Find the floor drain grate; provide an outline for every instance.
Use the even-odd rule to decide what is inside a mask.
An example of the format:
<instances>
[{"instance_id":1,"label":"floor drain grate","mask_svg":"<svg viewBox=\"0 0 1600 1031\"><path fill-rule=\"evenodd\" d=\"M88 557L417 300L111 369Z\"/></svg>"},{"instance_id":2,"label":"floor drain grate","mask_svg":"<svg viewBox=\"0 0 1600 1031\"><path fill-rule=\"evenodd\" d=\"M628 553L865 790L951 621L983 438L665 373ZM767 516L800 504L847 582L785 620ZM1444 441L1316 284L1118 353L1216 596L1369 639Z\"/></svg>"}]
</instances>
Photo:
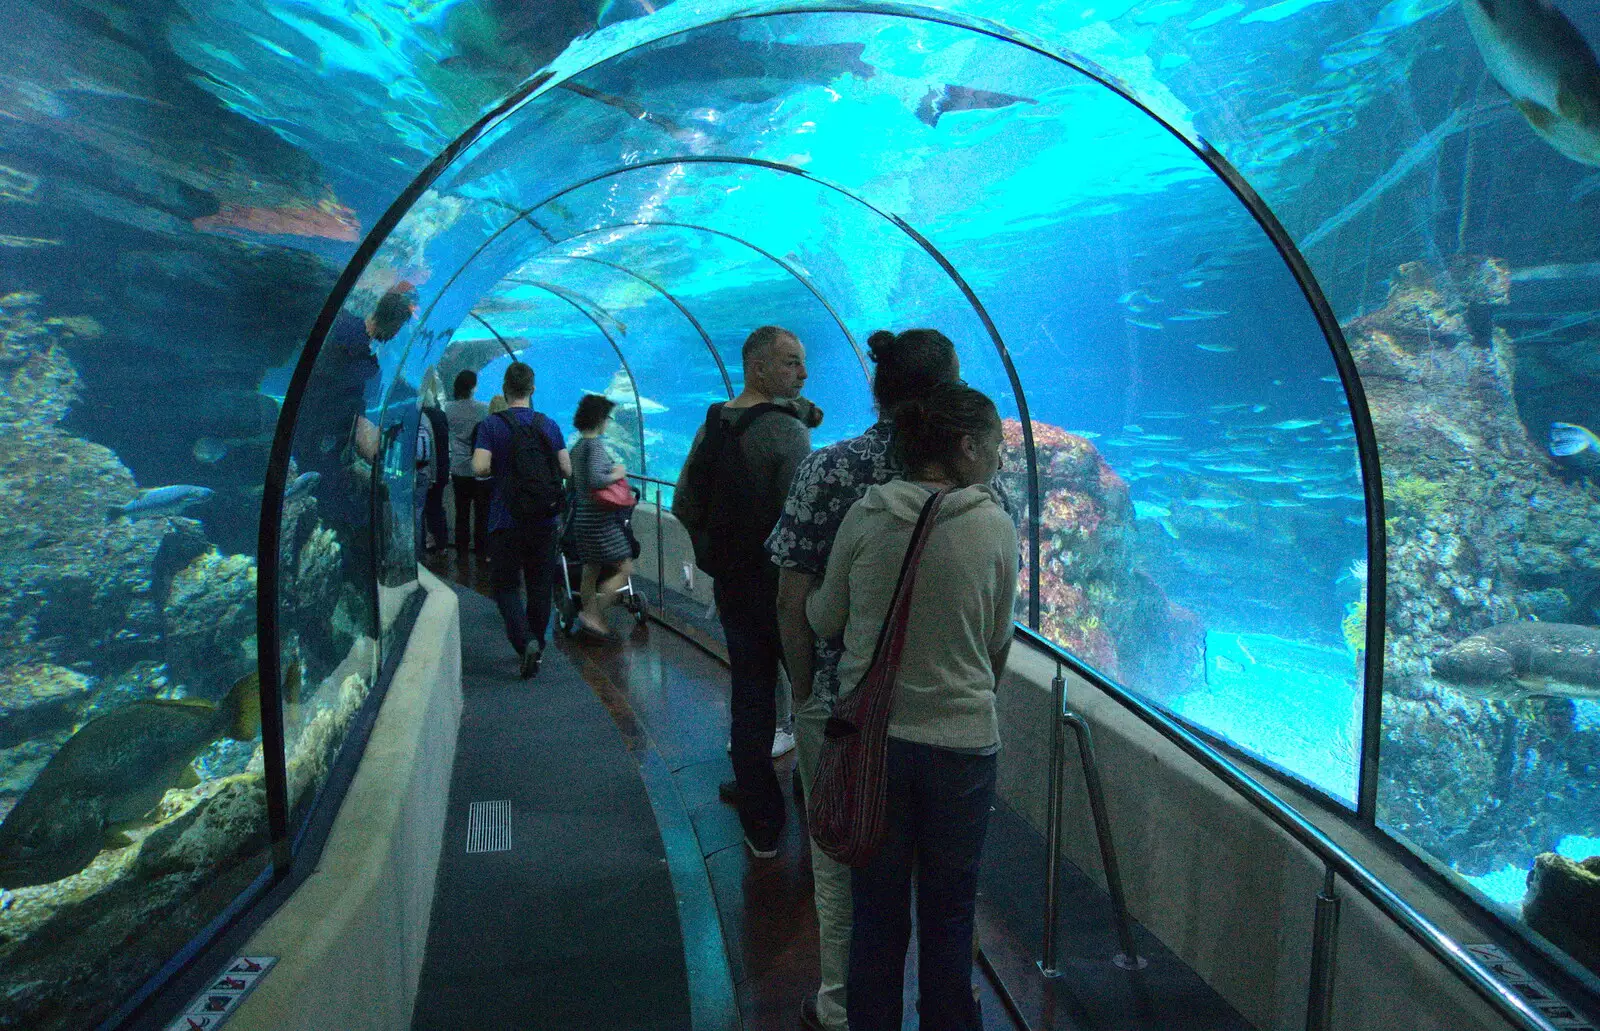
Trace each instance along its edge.
<instances>
[{"instance_id":1,"label":"floor drain grate","mask_svg":"<svg viewBox=\"0 0 1600 1031\"><path fill-rule=\"evenodd\" d=\"M508 799L484 802L473 802L470 806L466 853L471 854L511 850L511 804Z\"/></svg>"}]
</instances>

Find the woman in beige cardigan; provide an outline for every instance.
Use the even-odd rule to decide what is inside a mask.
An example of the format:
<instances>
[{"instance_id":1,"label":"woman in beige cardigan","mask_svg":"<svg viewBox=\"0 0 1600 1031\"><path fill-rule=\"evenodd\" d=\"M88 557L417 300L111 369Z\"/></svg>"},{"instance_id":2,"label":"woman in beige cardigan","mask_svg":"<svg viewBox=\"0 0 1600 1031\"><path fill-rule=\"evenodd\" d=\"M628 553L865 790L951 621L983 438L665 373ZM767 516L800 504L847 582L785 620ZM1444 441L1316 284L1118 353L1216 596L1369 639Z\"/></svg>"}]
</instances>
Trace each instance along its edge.
<instances>
[{"instance_id":1,"label":"woman in beige cardigan","mask_svg":"<svg viewBox=\"0 0 1600 1031\"><path fill-rule=\"evenodd\" d=\"M978 866L994 791L998 737L994 692L1011 640L1018 561L1017 533L988 483L999 467L1002 432L995 406L984 394L963 385L948 384L894 411L895 446L908 473L905 479L871 487L843 520L821 584L807 601L807 617L821 639L843 631L845 652L839 668L839 684L854 686L867 671L919 513L933 491L948 490L919 564L888 730L888 831L884 845L869 865L852 871L853 925L847 995L851 1031L898 1031L901 1025L902 974L911 925L911 881L916 873L921 1027L930 1031L975 1031L983 1025L970 987L973 927Z\"/></svg>"}]
</instances>

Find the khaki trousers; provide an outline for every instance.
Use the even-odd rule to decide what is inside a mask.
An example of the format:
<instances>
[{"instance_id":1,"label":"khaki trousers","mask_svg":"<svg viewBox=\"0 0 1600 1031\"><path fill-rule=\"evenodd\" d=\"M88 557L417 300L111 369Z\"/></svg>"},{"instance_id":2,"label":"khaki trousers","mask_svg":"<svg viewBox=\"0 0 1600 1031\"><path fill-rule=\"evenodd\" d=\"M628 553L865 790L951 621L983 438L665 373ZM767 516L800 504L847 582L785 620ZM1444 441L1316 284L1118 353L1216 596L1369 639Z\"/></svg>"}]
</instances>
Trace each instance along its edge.
<instances>
[{"instance_id":1,"label":"khaki trousers","mask_svg":"<svg viewBox=\"0 0 1600 1031\"><path fill-rule=\"evenodd\" d=\"M817 1011L822 1024L831 1031L848 1031L846 1012L846 994L852 926L851 869L830 858L811 842L815 905L819 924L820 984L817 994ZM814 695L794 708L794 721L798 766L806 799L810 799L824 737L823 729L831 711Z\"/></svg>"}]
</instances>

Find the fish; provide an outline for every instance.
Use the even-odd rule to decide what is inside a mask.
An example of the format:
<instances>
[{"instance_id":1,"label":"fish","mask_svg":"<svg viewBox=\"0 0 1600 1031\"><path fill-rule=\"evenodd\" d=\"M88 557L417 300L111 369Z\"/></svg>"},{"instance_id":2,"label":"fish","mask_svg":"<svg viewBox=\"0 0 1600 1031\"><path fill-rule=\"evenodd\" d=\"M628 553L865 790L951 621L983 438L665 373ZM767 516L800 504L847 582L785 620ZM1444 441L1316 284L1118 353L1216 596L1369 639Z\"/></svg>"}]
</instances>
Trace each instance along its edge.
<instances>
[{"instance_id":1,"label":"fish","mask_svg":"<svg viewBox=\"0 0 1600 1031\"><path fill-rule=\"evenodd\" d=\"M1149 319L1133 318L1126 319L1130 324L1140 328L1155 331L1159 331L1165 328L1161 322Z\"/></svg>"},{"instance_id":2,"label":"fish","mask_svg":"<svg viewBox=\"0 0 1600 1031\"><path fill-rule=\"evenodd\" d=\"M145 491L140 497L121 506L112 506L107 509L107 521L112 522L121 516L131 520L178 515L190 507L203 503L211 498L214 492L208 488L191 485L171 485Z\"/></svg>"},{"instance_id":3,"label":"fish","mask_svg":"<svg viewBox=\"0 0 1600 1031\"><path fill-rule=\"evenodd\" d=\"M1568 460L1568 464L1582 468L1600 468L1600 437L1585 427L1579 425L1553 421L1550 430L1549 451L1552 457Z\"/></svg>"},{"instance_id":4,"label":"fish","mask_svg":"<svg viewBox=\"0 0 1600 1031\"><path fill-rule=\"evenodd\" d=\"M155 807L169 787L193 786L198 780L190 763L208 746L221 738L250 742L260 733L260 700L257 673L242 677L219 704L191 699L137 701L87 722L55 753L0 826L0 887L12 889L57 881L84 870L105 847L124 847L128 842L115 840L117 825L137 821ZM298 695L299 666L294 663L287 673L286 692Z\"/></svg>"},{"instance_id":5,"label":"fish","mask_svg":"<svg viewBox=\"0 0 1600 1031\"><path fill-rule=\"evenodd\" d=\"M270 207L239 205L224 203L216 213L193 219L191 225L198 231L228 235L244 232L260 235L281 235L319 238L343 242L358 242L361 237L361 224L353 209L328 198L310 205L293 204Z\"/></svg>"},{"instance_id":6,"label":"fish","mask_svg":"<svg viewBox=\"0 0 1600 1031\"><path fill-rule=\"evenodd\" d=\"M1229 474L1263 474L1271 472L1268 468L1260 466L1241 463L1223 463L1225 464L1206 465L1202 467L1208 471Z\"/></svg>"},{"instance_id":7,"label":"fish","mask_svg":"<svg viewBox=\"0 0 1600 1031\"><path fill-rule=\"evenodd\" d=\"M932 127L936 127L941 116L950 112L1001 109L1018 103L1037 104L1035 99L956 85L947 84L937 87L930 87L920 101L915 113L917 119Z\"/></svg>"},{"instance_id":8,"label":"fish","mask_svg":"<svg viewBox=\"0 0 1600 1031\"><path fill-rule=\"evenodd\" d=\"M668 407L647 397L641 397L636 394L632 383L625 369L618 369L614 373L605 390L601 393L620 408L628 408L637 406L642 414L647 415L659 414L669 411Z\"/></svg>"},{"instance_id":9,"label":"fish","mask_svg":"<svg viewBox=\"0 0 1600 1031\"><path fill-rule=\"evenodd\" d=\"M1162 421L1179 420L1189 418L1187 413L1176 411L1155 411L1141 414L1141 419Z\"/></svg>"},{"instance_id":10,"label":"fish","mask_svg":"<svg viewBox=\"0 0 1600 1031\"><path fill-rule=\"evenodd\" d=\"M1214 353L1232 353L1238 350L1237 344L1231 344L1212 342L1205 343L1197 344L1196 347L1201 350Z\"/></svg>"},{"instance_id":11,"label":"fish","mask_svg":"<svg viewBox=\"0 0 1600 1031\"><path fill-rule=\"evenodd\" d=\"M1124 432L1136 434L1143 434L1144 430L1140 424L1125 424L1123 427Z\"/></svg>"},{"instance_id":12,"label":"fish","mask_svg":"<svg viewBox=\"0 0 1600 1031\"><path fill-rule=\"evenodd\" d=\"M1263 507L1279 509L1306 507L1304 501L1281 499L1270 499L1261 503Z\"/></svg>"},{"instance_id":13,"label":"fish","mask_svg":"<svg viewBox=\"0 0 1600 1031\"><path fill-rule=\"evenodd\" d=\"M1220 318L1230 313L1223 311L1187 308L1176 314L1169 317L1171 321L1205 321Z\"/></svg>"},{"instance_id":14,"label":"fish","mask_svg":"<svg viewBox=\"0 0 1600 1031\"><path fill-rule=\"evenodd\" d=\"M321 474L316 471L308 471L297 476L285 486L284 501L306 494L320 482Z\"/></svg>"},{"instance_id":15,"label":"fish","mask_svg":"<svg viewBox=\"0 0 1600 1031\"><path fill-rule=\"evenodd\" d=\"M1463 0L1462 7L1469 29L1491 75L1496 79L1536 134L1562 155L1586 165L1600 166L1600 65L1590 45L1566 16L1546 0Z\"/></svg>"},{"instance_id":16,"label":"fish","mask_svg":"<svg viewBox=\"0 0 1600 1031\"><path fill-rule=\"evenodd\" d=\"M1244 479L1255 482L1279 485L1287 485L1305 482L1303 477L1292 475L1263 474L1261 475L1246 475Z\"/></svg>"},{"instance_id":17,"label":"fish","mask_svg":"<svg viewBox=\"0 0 1600 1031\"><path fill-rule=\"evenodd\" d=\"M1511 701L1536 697L1600 700L1600 628L1572 624L1526 621L1495 625L1458 642L1432 660L1433 676L1476 697Z\"/></svg>"},{"instance_id":18,"label":"fish","mask_svg":"<svg viewBox=\"0 0 1600 1031\"><path fill-rule=\"evenodd\" d=\"M1102 436L1100 432L1089 430L1067 430L1068 433L1082 438L1088 440L1096 439Z\"/></svg>"},{"instance_id":19,"label":"fish","mask_svg":"<svg viewBox=\"0 0 1600 1031\"><path fill-rule=\"evenodd\" d=\"M1136 519L1155 521L1172 539L1179 539L1180 535L1170 522L1171 511L1167 508L1150 502L1142 501L1135 501L1134 506Z\"/></svg>"},{"instance_id":20,"label":"fish","mask_svg":"<svg viewBox=\"0 0 1600 1031\"><path fill-rule=\"evenodd\" d=\"M1270 425L1271 430L1289 431L1317 426L1322 423L1322 419L1291 419Z\"/></svg>"},{"instance_id":21,"label":"fish","mask_svg":"<svg viewBox=\"0 0 1600 1031\"><path fill-rule=\"evenodd\" d=\"M1231 675L1242 675L1247 670L1243 664L1226 656L1218 655L1214 661L1214 665L1219 672Z\"/></svg>"},{"instance_id":22,"label":"fish","mask_svg":"<svg viewBox=\"0 0 1600 1031\"><path fill-rule=\"evenodd\" d=\"M1245 503L1238 500L1228 500L1212 498L1202 498L1186 501L1191 506L1211 511L1221 511L1238 507Z\"/></svg>"},{"instance_id":23,"label":"fish","mask_svg":"<svg viewBox=\"0 0 1600 1031\"><path fill-rule=\"evenodd\" d=\"M228 452L227 443L215 437L203 437L195 442L192 451L194 457L197 461L207 464L214 464L220 461Z\"/></svg>"}]
</instances>

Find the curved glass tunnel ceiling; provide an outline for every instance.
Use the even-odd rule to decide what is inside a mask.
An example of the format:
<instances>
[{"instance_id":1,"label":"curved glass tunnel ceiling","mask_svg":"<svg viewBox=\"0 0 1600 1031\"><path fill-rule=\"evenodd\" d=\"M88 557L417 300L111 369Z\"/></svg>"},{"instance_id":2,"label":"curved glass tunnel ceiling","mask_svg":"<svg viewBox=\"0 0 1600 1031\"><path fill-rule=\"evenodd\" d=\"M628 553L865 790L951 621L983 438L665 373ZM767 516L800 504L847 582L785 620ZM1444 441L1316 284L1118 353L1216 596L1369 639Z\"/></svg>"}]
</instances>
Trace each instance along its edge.
<instances>
[{"instance_id":1,"label":"curved glass tunnel ceiling","mask_svg":"<svg viewBox=\"0 0 1600 1031\"><path fill-rule=\"evenodd\" d=\"M860 341L876 327L938 326L958 343L964 379L993 396L1015 429L1007 483L1019 522L1033 518L1020 414L1030 413L1040 505L1039 569L1025 552L1023 573L1047 634L1182 715L1349 804L1356 800L1363 677L1351 654L1350 568L1365 567L1366 529L1354 429L1329 342L1278 250L1229 186L1165 125L1079 70L1019 44L948 24L889 14L831 12L765 16L683 33L627 52L543 89L466 150L434 184L419 215L457 204L464 212L406 264L380 251L366 282L421 281L422 312L394 366L409 383L442 359L447 379L469 354L484 368L479 395L494 394L507 355L485 332L489 325L539 371L538 404L565 424L583 391L603 391L624 402L614 440L630 468L673 479L709 403L739 386L739 347L750 328L768 321L795 329L808 347L809 395L828 413L815 444L859 433L874 419ZM1310 531L1317 549L1287 546Z\"/></svg>"},{"instance_id":2,"label":"curved glass tunnel ceiling","mask_svg":"<svg viewBox=\"0 0 1600 1031\"><path fill-rule=\"evenodd\" d=\"M140 947L74 935L68 968L25 963L58 899L106 875L126 884L141 848L107 849L61 883L1 882L0 1017L29 1023L57 985L95 983L73 1024L97 1022L238 894L296 843L332 760L360 756L342 729L405 634L397 603L415 583L410 450L425 373L481 367L489 396L512 349L540 369L539 403L564 423L583 390L622 398L614 444L631 468L671 479L707 403L739 388L738 343L758 321L794 327L812 350L810 394L828 411L817 444L853 434L873 419L857 343L878 326L938 325L958 341L966 377L996 397L1013 422L1005 485L1024 530L1023 574L1047 636L1192 721L1348 804L1359 783L1357 823L1412 847L1519 930L1561 933L1523 908L1532 867L1600 852L1600 699L1499 698L1439 675L1435 659L1482 629L1600 622L1600 485L1585 453L1551 458L1552 428L1597 427L1595 169L1550 148L1496 86L1458 4L1201 0L1075 5L953 0L955 10L773 11L782 0L530 5L185 0L180 18L143 12L129 20L19 0L16 32L0 39L13 83L0 133L1 405L21 460L0 462L0 499L24 499L0 544L0 689L89 699L51 712L89 719L149 697L222 698L258 657L265 699L283 671L299 671L307 700L270 735L208 746L181 819L212 820L199 795L225 788L248 810L264 776L271 856L256 838L232 840L153 896L139 881ZM1293 232L1339 316L1382 457L1387 518L1363 526L1353 422L1317 321L1261 227L1203 159L1222 153ZM378 374L351 376L355 327L381 292L405 280L430 309L381 354ZM0 752L0 826L8 833L73 726L53 723ZM1193 151L1128 100L1040 51L1089 55L1196 144ZM294 365L317 305L354 254L337 334ZM165 485L187 486L177 517L101 519ZM34 476L35 439L89 479ZM1556 0L1588 41L1600 36L1600 7ZM272 434L288 385L302 387L292 441ZM94 607L66 605L91 578L85 555L106 566ZM351 410L382 423L365 456L351 431ZM1363 533L1376 565L1370 614Z\"/></svg>"}]
</instances>

